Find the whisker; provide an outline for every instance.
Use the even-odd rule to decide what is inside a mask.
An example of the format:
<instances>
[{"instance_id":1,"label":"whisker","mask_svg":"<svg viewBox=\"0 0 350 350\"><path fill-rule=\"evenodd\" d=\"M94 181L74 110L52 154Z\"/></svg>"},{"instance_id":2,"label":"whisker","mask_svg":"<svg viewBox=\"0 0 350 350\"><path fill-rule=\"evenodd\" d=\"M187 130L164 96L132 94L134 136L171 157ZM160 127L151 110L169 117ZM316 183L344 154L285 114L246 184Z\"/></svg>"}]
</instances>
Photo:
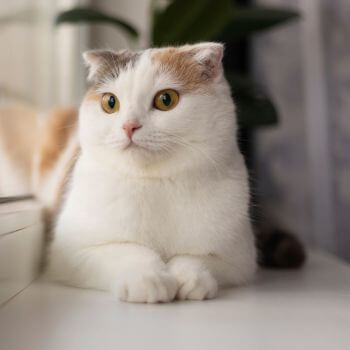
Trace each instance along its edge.
<instances>
[{"instance_id":1,"label":"whisker","mask_svg":"<svg viewBox=\"0 0 350 350\"><path fill-rule=\"evenodd\" d=\"M181 136L170 133L165 133L176 143L183 146L188 149L192 150L193 152L201 154L202 156L210 162L217 172L219 174L223 173L222 172L218 165L218 162L216 161L207 154L201 149L196 147L192 144L187 141L182 137Z\"/></svg>"}]
</instances>

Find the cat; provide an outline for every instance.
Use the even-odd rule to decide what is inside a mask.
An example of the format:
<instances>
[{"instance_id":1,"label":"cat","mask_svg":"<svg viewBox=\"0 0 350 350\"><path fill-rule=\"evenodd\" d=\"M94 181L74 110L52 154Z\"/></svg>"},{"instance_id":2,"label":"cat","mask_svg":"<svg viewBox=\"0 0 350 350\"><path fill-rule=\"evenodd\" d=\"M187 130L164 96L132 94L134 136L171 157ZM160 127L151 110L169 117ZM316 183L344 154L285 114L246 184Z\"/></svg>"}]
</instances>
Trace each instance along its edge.
<instances>
[{"instance_id":1,"label":"cat","mask_svg":"<svg viewBox=\"0 0 350 350\"><path fill-rule=\"evenodd\" d=\"M35 142L38 138L38 133L37 126L38 122L37 117L37 112L34 107L15 100L15 103L6 103L0 102L0 196L15 196L31 194L32 159L35 148Z\"/></svg>"},{"instance_id":2,"label":"cat","mask_svg":"<svg viewBox=\"0 0 350 350\"><path fill-rule=\"evenodd\" d=\"M255 241L248 212L249 202L248 176L243 158L237 146L235 106L222 68L223 44L209 42L175 47L145 49L140 52L99 50L87 51L83 56L89 71L88 76L91 86L82 102L77 123L70 117L71 128L60 128L57 119L49 140L58 140L59 148L40 146L37 161L36 185L38 196L51 213L58 212L53 226L53 237L48 250L46 278L75 286L110 291L122 301L144 303L170 302L175 299L201 300L214 298L221 287L240 285L253 279L257 265Z\"/></svg>"},{"instance_id":3,"label":"cat","mask_svg":"<svg viewBox=\"0 0 350 350\"><path fill-rule=\"evenodd\" d=\"M47 242L52 253L47 255L49 266L46 275L51 278L82 287L98 288L112 291L123 300L152 302L178 299L203 299L215 296L218 286L237 285L253 278L255 266L254 248L246 209L248 193L245 180L247 176L235 142L235 113L223 75L221 63L222 45L209 44L150 50L137 53L125 52L93 51L84 55L90 69L91 88L85 97L80 116L83 122L87 110L108 119L115 120L106 130L118 139L104 138L101 128L103 142L98 153L89 151L89 140L81 152L77 107L61 106L53 108L49 114L17 101L2 103L0 111L0 196L35 193L43 208ZM258 217L251 210L259 266L271 268L299 268L306 260L305 248L295 236L276 226L269 217ZM91 190L87 182L85 196L96 197L82 202L82 213L88 214L86 203L101 204L86 220L86 229L77 230L75 235L59 241L57 228L70 194L80 181L92 181ZM131 123L121 127L133 147L123 153L118 145L120 124L115 126L120 116L125 119L127 102L137 118L145 118L142 122L146 136ZM115 177L123 186L113 183L110 191L103 181L115 175L96 174L103 177L96 185L90 175L75 175L75 164L86 164L87 159L90 164L96 163L93 173L101 167L108 173L116 168ZM105 218L122 223L125 227L123 240L102 240L100 234L106 234L107 221L93 232L91 224ZM129 85L122 102L111 92L105 94L100 91L108 81L116 88ZM99 258L94 246L117 244L122 253L115 255L108 251ZM119 205L127 204L115 216L111 218L117 192L127 188L131 186L131 191L120 196ZM84 231L93 233L97 243L89 245L73 239L88 238ZM140 254L136 254L130 263L125 259L132 258L126 251L134 246L126 243L139 244ZM68 231L79 228L79 221L72 217ZM139 258L152 260L144 263L139 270L135 267ZM114 268L115 256L120 256L124 263ZM240 221L239 229L229 231L230 224ZM111 232L117 238L119 225L113 225ZM105 191L109 192L104 199L98 191L100 186ZM169 84L166 88L154 93L159 84ZM78 203L70 212L80 215ZM148 144L142 151L142 140ZM145 270L147 262L153 266ZM228 264L219 264L220 258ZM232 187L225 193L227 184ZM138 132L141 139L134 139ZM148 77L145 81L137 76ZM93 219L100 210L99 218ZM107 198L114 199L105 204ZM105 208L109 216L102 213ZM129 92L136 92L128 98ZM221 137L211 139L212 135Z\"/></svg>"}]
</instances>

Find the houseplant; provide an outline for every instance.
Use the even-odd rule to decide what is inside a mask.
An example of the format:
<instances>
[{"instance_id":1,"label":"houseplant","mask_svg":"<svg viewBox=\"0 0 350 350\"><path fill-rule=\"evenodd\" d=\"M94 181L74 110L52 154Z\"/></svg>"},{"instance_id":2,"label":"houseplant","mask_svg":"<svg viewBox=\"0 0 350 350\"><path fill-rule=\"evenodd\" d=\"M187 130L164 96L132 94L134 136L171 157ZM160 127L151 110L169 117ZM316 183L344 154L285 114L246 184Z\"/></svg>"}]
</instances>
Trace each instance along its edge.
<instances>
[{"instance_id":1,"label":"houseplant","mask_svg":"<svg viewBox=\"0 0 350 350\"><path fill-rule=\"evenodd\" d=\"M152 16L151 45L158 46L171 45L211 40L224 42L227 52L234 50L254 34L290 20L297 17L299 13L285 9L247 5L238 5L236 0L192 0L189 7L189 2L185 0L170 0L166 6L159 6L159 1L153 0L152 5ZM249 77L249 71L238 64L228 56L224 61L226 76L231 86L233 95L238 109L238 123L242 129L251 129L259 126L276 124L278 120L277 112L273 103L264 93ZM67 23L97 23L110 24L126 32L131 40L138 37L138 32L133 26L122 19L102 12L92 7L76 7L58 14L55 22L58 26ZM237 56L242 55L242 50L238 50Z\"/></svg>"}]
</instances>

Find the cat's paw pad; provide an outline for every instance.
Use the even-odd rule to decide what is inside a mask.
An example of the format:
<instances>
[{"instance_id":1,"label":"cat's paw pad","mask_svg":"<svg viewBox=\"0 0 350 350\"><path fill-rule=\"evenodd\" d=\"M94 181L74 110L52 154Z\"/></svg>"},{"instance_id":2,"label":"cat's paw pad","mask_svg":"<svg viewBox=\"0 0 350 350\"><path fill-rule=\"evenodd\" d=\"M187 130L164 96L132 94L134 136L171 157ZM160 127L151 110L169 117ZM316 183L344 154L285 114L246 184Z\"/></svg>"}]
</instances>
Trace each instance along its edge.
<instances>
[{"instance_id":1,"label":"cat's paw pad","mask_svg":"<svg viewBox=\"0 0 350 350\"><path fill-rule=\"evenodd\" d=\"M216 297L218 290L218 284L216 280L212 275L209 270L195 266L190 265L186 268L183 264L171 264L170 270L176 278L179 286L176 296L177 299L182 300L198 300L211 299Z\"/></svg>"},{"instance_id":2,"label":"cat's paw pad","mask_svg":"<svg viewBox=\"0 0 350 350\"><path fill-rule=\"evenodd\" d=\"M117 295L121 301L136 303L150 303L167 302L172 301L175 297L178 287L176 279L172 275L165 271L133 271L128 273L122 281L117 285Z\"/></svg>"}]
</instances>

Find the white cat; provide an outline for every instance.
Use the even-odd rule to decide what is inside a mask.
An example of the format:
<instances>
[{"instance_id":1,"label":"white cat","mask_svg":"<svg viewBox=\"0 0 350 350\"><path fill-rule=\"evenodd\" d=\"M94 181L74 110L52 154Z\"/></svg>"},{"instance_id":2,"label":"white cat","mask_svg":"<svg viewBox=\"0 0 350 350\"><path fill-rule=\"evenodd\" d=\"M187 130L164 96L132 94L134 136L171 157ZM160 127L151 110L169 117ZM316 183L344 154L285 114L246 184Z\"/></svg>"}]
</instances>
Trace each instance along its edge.
<instances>
[{"instance_id":1,"label":"white cat","mask_svg":"<svg viewBox=\"0 0 350 350\"><path fill-rule=\"evenodd\" d=\"M78 286L113 291L122 301L155 303L171 301L175 298L201 300L215 297L219 287L243 284L253 277L256 267L256 250L248 212L249 194L247 172L236 142L236 115L229 88L223 74L222 64L223 46L217 43L202 43L194 45L144 50L140 52L89 51L83 55L89 69L89 79L93 84L80 106L78 140L81 150L66 189L54 228L54 238L49 249L47 274L52 279ZM72 140L60 162L73 152ZM56 178L57 166L48 171L46 177ZM74 140L74 133L69 137Z\"/></svg>"}]
</instances>

